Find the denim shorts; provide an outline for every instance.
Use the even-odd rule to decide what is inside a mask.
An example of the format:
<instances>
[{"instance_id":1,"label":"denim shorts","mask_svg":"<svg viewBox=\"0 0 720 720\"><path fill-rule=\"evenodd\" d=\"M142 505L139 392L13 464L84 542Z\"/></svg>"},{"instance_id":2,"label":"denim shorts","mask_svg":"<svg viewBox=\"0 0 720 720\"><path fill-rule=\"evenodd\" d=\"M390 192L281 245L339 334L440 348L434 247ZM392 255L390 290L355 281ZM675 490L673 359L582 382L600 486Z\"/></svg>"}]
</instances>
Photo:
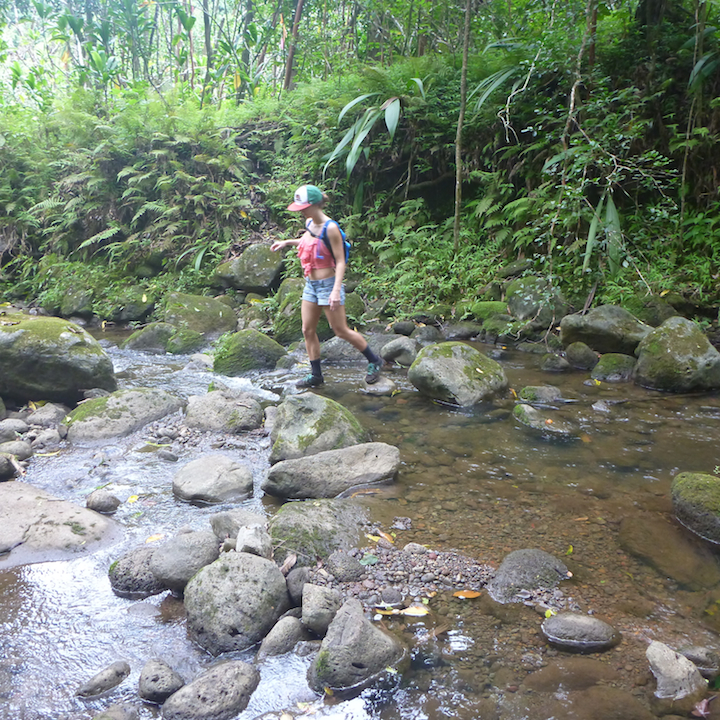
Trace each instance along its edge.
<instances>
[{"instance_id":1,"label":"denim shorts","mask_svg":"<svg viewBox=\"0 0 720 720\"><path fill-rule=\"evenodd\" d=\"M335 283L335 276L318 280L313 280L307 277L303 293L302 299L320 306L330 306L330 295ZM340 295L340 304L345 305L345 289L342 285Z\"/></svg>"}]
</instances>

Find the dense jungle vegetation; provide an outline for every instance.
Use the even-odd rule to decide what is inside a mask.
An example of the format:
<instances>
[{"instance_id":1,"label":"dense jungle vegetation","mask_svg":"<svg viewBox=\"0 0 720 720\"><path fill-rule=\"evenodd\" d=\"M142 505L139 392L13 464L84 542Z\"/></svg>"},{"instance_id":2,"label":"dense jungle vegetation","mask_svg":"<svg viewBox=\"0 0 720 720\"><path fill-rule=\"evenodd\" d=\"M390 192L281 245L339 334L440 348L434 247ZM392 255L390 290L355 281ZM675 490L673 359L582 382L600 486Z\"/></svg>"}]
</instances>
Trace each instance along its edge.
<instances>
[{"instance_id":1,"label":"dense jungle vegetation","mask_svg":"<svg viewBox=\"0 0 720 720\"><path fill-rule=\"evenodd\" d=\"M29 300L55 311L69 288L90 287L96 315L105 319L129 282L159 297L169 288L211 293L211 276L219 261L252 242L297 233L298 222L284 209L296 185L309 181L324 187L332 197L330 212L345 225L354 244L352 267L366 296L390 298L398 315L417 305L481 298L500 265L522 257L560 286L579 310L586 301L632 303L647 296L679 295L698 306L711 306L719 299L720 235L720 40L717 4L704 0L502 0L443 2L425 0L203 0L196 5L187 0L0 0L0 291L4 300Z\"/></svg>"}]
</instances>

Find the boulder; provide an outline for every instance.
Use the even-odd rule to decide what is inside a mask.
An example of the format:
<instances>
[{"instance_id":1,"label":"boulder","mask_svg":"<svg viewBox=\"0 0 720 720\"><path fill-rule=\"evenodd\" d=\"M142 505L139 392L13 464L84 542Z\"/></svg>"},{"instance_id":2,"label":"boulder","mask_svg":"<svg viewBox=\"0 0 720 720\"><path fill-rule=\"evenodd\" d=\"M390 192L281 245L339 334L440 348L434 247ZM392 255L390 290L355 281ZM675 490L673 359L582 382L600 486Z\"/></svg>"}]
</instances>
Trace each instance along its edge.
<instances>
[{"instance_id":1,"label":"boulder","mask_svg":"<svg viewBox=\"0 0 720 720\"><path fill-rule=\"evenodd\" d=\"M567 313L567 304L558 289L553 287L548 279L535 276L526 276L512 281L507 286L505 299L510 314L519 320L529 322L534 330L546 329L555 324Z\"/></svg>"},{"instance_id":2,"label":"boulder","mask_svg":"<svg viewBox=\"0 0 720 720\"><path fill-rule=\"evenodd\" d=\"M251 665L241 661L230 661L219 664L208 670L170 696L163 705L162 714L163 720L229 720L245 710L260 680L259 672Z\"/></svg>"},{"instance_id":3,"label":"boulder","mask_svg":"<svg viewBox=\"0 0 720 720\"><path fill-rule=\"evenodd\" d=\"M423 394L437 400L461 406L471 406L491 399L508 387L508 382L502 367L496 362L465 343L459 342L444 342L423 348L409 369L408 377L414 386Z\"/></svg>"},{"instance_id":4,"label":"boulder","mask_svg":"<svg viewBox=\"0 0 720 720\"><path fill-rule=\"evenodd\" d=\"M228 538L236 538L240 529L244 527L258 525L263 527L267 524L267 520L265 516L242 508L234 508L234 509L214 514L209 519L211 526L217 537L221 540Z\"/></svg>"},{"instance_id":5,"label":"boulder","mask_svg":"<svg viewBox=\"0 0 720 720\"><path fill-rule=\"evenodd\" d=\"M547 413L543 413L529 404L522 403L516 405L513 410L513 416L524 426L528 428L534 433L545 439L564 440L573 440L579 437L579 430L563 420L551 417Z\"/></svg>"},{"instance_id":6,"label":"boulder","mask_svg":"<svg viewBox=\"0 0 720 720\"><path fill-rule=\"evenodd\" d=\"M339 591L332 588L306 583L303 588L302 601L302 624L318 636L324 637L330 624L343 603L343 599Z\"/></svg>"},{"instance_id":7,"label":"boulder","mask_svg":"<svg viewBox=\"0 0 720 720\"><path fill-rule=\"evenodd\" d=\"M598 618L578 613L562 612L545 619L542 625L542 631L547 640L553 645L562 649L582 653L601 652L617 645L620 641L620 634L612 626Z\"/></svg>"},{"instance_id":8,"label":"boulder","mask_svg":"<svg viewBox=\"0 0 720 720\"><path fill-rule=\"evenodd\" d=\"M253 525L240 528L235 538L235 548L237 552L250 553L268 559L272 559L273 555L272 538L264 527L257 525Z\"/></svg>"},{"instance_id":9,"label":"boulder","mask_svg":"<svg viewBox=\"0 0 720 720\"><path fill-rule=\"evenodd\" d=\"M263 410L259 402L248 394L232 395L219 390L215 390L203 395L189 397L186 412L185 425L205 431L215 431L227 433L239 433L243 431L256 429L262 426L264 418Z\"/></svg>"},{"instance_id":10,"label":"boulder","mask_svg":"<svg viewBox=\"0 0 720 720\"><path fill-rule=\"evenodd\" d=\"M69 287L65 292L60 305L60 315L65 318L81 318L86 320L92 317L93 313L93 292L91 288L74 286L76 287Z\"/></svg>"},{"instance_id":11,"label":"boulder","mask_svg":"<svg viewBox=\"0 0 720 720\"><path fill-rule=\"evenodd\" d=\"M139 695L142 699L153 703L162 704L174 693L184 686L184 679L176 672L162 659L151 659L144 665L139 678Z\"/></svg>"},{"instance_id":12,"label":"boulder","mask_svg":"<svg viewBox=\"0 0 720 720\"><path fill-rule=\"evenodd\" d=\"M213 339L224 333L234 331L237 319L233 310L225 304L213 298L176 292L168 295L163 320L178 329L184 328L201 334L207 339Z\"/></svg>"},{"instance_id":13,"label":"boulder","mask_svg":"<svg viewBox=\"0 0 720 720\"><path fill-rule=\"evenodd\" d=\"M0 325L0 395L21 402L43 399L64 403L74 403L82 399L83 389L102 388L109 391L115 390L117 385L111 360L96 340L79 326L58 318L12 314L12 319Z\"/></svg>"},{"instance_id":14,"label":"boulder","mask_svg":"<svg viewBox=\"0 0 720 720\"><path fill-rule=\"evenodd\" d=\"M655 696L660 702L661 707L665 710L662 714L677 713L688 714L704 696L707 690L707 683L696 666L688 659L661 642L652 641L648 647L646 654L651 670L657 681Z\"/></svg>"},{"instance_id":15,"label":"boulder","mask_svg":"<svg viewBox=\"0 0 720 720\"><path fill-rule=\"evenodd\" d=\"M123 348L151 353L160 354L166 352L168 343L171 337L177 332L177 328L169 323L163 322L155 322L147 325L131 334L123 344Z\"/></svg>"},{"instance_id":16,"label":"boulder","mask_svg":"<svg viewBox=\"0 0 720 720\"><path fill-rule=\"evenodd\" d=\"M502 603L514 602L519 600L518 595L520 591L531 591L555 588L561 580L568 579L571 575L564 563L548 553L538 549L524 549L512 552L505 557L496 574L487 587L490 596L496 601Z\"/></svg>"},{"instance_id":17,"label":"boulder","mask_svg":"<svg viewBox=\"0 0 720 720\"><path fill-rule=\"evenodd\" d=\"M111 514L115 512L122 502L114 495L104 488L99 488L90 493L86 498L86 508L102 514Z\"/></svg>"},{"instance_id":18,"label":"boulder","mask_svg":"<svg viewBox=\"0 0 720 720\"><path fill-rule=\"evenodd\" d=\"M46 403L32 412L26 419L26 424L49 428L54 428L61 424L66 416L70 411L68 407L64 405L52 403Z\"/></svg>"},{"instance_id":19,"label":"boulder","mask_svg":"<svg viewBox=\"0 0 720 720\"><path fill-rule=\"evenodd\" d=\"M209 343L202 333L186 328L180 328L169 338L166 347L166 352L173 354L188 354L196 352L200 350Z\"/></svg>"},{"instance_id":20,"label":"boulder","mask_svg":"<svg viewBox=\"0 0 720 720\"><path fill-rule=\"evenodd\" d=\"M414 340L422 345L432 344L441 342L443 339L443 334L438 328L433 325L421 325L415 327L410 336Z\"/></svg>"},{"instance_id":21,"label":"boulder","mask_svg":"<svg viewBox=\"0 0 720 720\"><path fill-rule=\"evenodd\" d=\"M258 330L254 329L245 329L228 336L215 354L213 368L214 372L229 376L237 376L253 370L264 369L273 369L280 358L286 354L286 350L277 342Z\"/></svg>"},{"instance_id":22,"label":"boulder","mask_svg":"<svg viewBox=\"0 0 720 720\"><path fill-rule=\"evenodd\" d=\"M468 309L470 317L479 322L483 322L493 315L500 314L505 314L508 312L507 303L500 301L478 301L471 304Z\"/></svg>"},{"instance_id":23,"label":"boulder","mask_svg":"<svg viewBox=\"0 0 720 720\"><path fill-rule=\"evenodd\" d=\"M527 386L521 389L518 395L519 399L531 404L535 403L539 405L554 405L563 400L561 390L555 386L549 385L541 385L539 386Z\"/></svg>"},{"instance_id":24,"label":"boulder","mask_svg":"<svg viewBox=\"0 0 720 720\"><path fill-rule=\"evenodd\" d=\"M6 453L0 453L0 480L5 480L14 476L21 468L17 460L13 455Z\"/></svg>"},{"instance_id":25,"label":"boulder","mask_svg":"<svg viewBox=\"0 0 720 720\"><path fill-rule=\"evenodd\" d=\"M21 461L30 458L33 454L32 444L23 440L16 440L14 441L0 443L0 454L6 454L13 455L16 459Z\"/></svg>"},{"instance_id":26,"label":"boulder","mask_svg":"<svg viewBox=\"0 0 720 720\"><path fill-rule=\"evenodd\" d=\"M108 395L85 401L69 414L67 420L68 429L67 440L75 443L90 442L129 435L136 430L183 407L183 401L178 397L157 388L135 388L126 390L120 390Z\"/></svg>"},{"instance_id":27,"label":"boulder","mask_svg":"<svg viewBox=\"0 0 720 720\"><path fill-rule=\"evenodd\" d=\"M671 488L672 503L677 519L687 528L702 538L716 544L720 544L720 477L704 473L682 472L674 478Z\"/></svg>"},{"instance_id":28,"label":"boulder","mask_svg":"<svg viewBox=\"0 0 720 720\"><path fill-rule=\"evenodd\" d=\"M591 372L591 378L603 382L614 383L627 382L631 380L636 362L635 356L626 355L621 353L606 353L601 355L598 362L593 368Z\"/></svg>"},{"instance_id":29,"label":"boulder","mask_svg":"<svg viewBox=\"0 0 720 720\"><path fill-rule=\"evenodd\" d=\"M106 708L99 713L93 716L92 720L138 720L139 715L137 710L131 703L116 703Z\"/></svg>"},{"instance_id":30,"label":"boulder","mask_svg":"<svg viewBox=\"0 0 720 720\"><path fill-rule=\"evenodd\" d=\"M405 655L404 649L397 639L374 625L365 617L361 603L356 599L349 599L344 603L335 616L322 643L320 651L308 671L308 682L317 693L329 688L334 692L360 691L379 677L383 671L396 665L402 661Z\"/></svg>"},{"instance_id":31,"label":"boulder","mask_svg":"<svg viewBox=\"0 0 720 720\"><path fill-rule=\"evenodd\" d=\"M325 451L346 447L364 442L366 433L352 413L337 402L310 392L289 397L282 403L278 407L271 434L272 447L270 457L271 464L284 460L312 455Z\"/></svg>"},{"instance_id":32,"label":"boulder","mask_svg":"<svg viewBox=\"0 0 720 720\"><path fill-rule=\"evenodd\" d=\"M584 342L579 341L570 343L565 350L567 362L575 369L590 370L598 363L598 353L593 350Z\"/></svg>"},{"instance_id":33,"label":"boulder","mask_svg":"<svg viewBox=\"0 0 720 720\"><path fill-rule=\"evenodd\" d=\"M151 292L139 285L131 285L121 289L116 296L117 300L115 305L110 311L110 316L114 322L122 323L137 322L143 320L153 311L155 304L155 298Z\"/></svg>"},{"instance_id":34,"label":"boulder","mask_svg":"<svg viewBox=\"0 0 720 720\"><path fill-rule=\"evenodd\" d=\"M267 657L281 655L293 650L298 642L309 640L311 636L305 628L299 618L293 617L288 615L279 619L276 624L264 639L261 644L256 657L256 661L261 661Z\"/></svg>"},{"instance_id":35,"label":"boulder","mask_svg":"<svg viewBox=\"0 0 720 720\"><path fill-rule=\"evenodd\" d=\"M129 665L126 661L116 661L99 672L76 689L76 695L85 698L96 697L119 685L130 673L131 669Z\"/></svg>"},{"instance_id":36,"label":"boulder","mask_svg":"<svg viewBox=\"0 0 720 720\"><path fill-rule=\"evenodd\" d=\"M69 559L80 553L87 553L118 540L122 533L120 527L112 520L100 514L53 496L47 492L17 481L0 482L0 554L4 554L0 562L0 568L51 560Z\"/></svg>"},{"instance_id":37,"label":"boulder","mask_svg":"<svg viewBox=\"0 0 720 720\"><path fill-rule=\"evenodd\" d=\"M399 450L395 447L384 443L364 443L341 449L325 451L306 457L281 461L276 464L270 469L262 487L265 492L276 497L291 498L333 498L354 487L392 481L397 474L400 464Z\"/></svg>"},{"instance_id":38,"label":"boulder","mask_svg":"<svg viewBox=\"0 0 720 720\"><path fill-rule=\"evenodd\" d=\"M275 549L275 560L281 564L288 555L296 553L298 565L314 565L316 558L324 559L337 550L347 550L356 547L361 530L367 519L365 511L351 500L316 500L284 504L273 517L270 523L270 531Z\"/></svg>"},{"instance_id":39,"label":"boulder","mask_svg":"<svg viewBox=\"0 0 720 720\"><path fill-rule=\"evenodd\" d=\"M27 432L29 428L28 424L22 420L12 418L8 418L0 421L0 443L11 442L20 439L20 436Z\"/></svg>"},{"instance_id":40,"label":"boulder","mask_svg":"<svg viewBox=\"0 0 720 720\"><path fill-rule=\"evenodd\" d=\"M290 605L284 576L272 561L246 553L231 552L222 554L219 559L203 568L190 580L185 589L185 603L188 631L192 638L213 655L236 650L243 650L261 641Z\"/></svg>"},{"instance_id":41,"label":"boulder","mask_svg":"<svg viewBox=\"0 0 720 720\"><path fill-rule=\"evenodd\" d=\"M166 588L179 595L182 593L189 580L202 568L215 561L219 554L219 544L215 535L211 530L182 533L177 535L155 549L150 560L150 570L157 580Z\"/></svg>"},{"instance_id":42,"label":"boulder","mask_svg":"<svg viewBox=\"0 0 720 720\"><path fill-rule=\"evenodd\" d=\"M579 313L564 316L560 325L561 330L560 337L562 342L566 347L575 342L583 342L596 351L602 353L620 353L632 355L640 342L653 328L643 323L626 310L618 306L606 305L592 309L585 316Z\"/></svg>"},{"instance_id":43,"label":"boulder","mask_svg":"<svg viewBox=\"0 0 720 720\"><path fill-rule=\"evenodd\" d=\"M165 591L166 587L151 571L150 566L156 547L140 546L129 551L110 565L108 575L113 592L120 597L135 599L143 599Z\"/></svg>"},{"instance_id":44,"label":"boulder","mask_svg":"<svg viewBox=\"0 0 720 720\"><path fill-rule=\"evenodd\" d=\"M635 353L638 359L635 368L635 382L643 387L670 392L703 392L720 387L720 353L715 349L697 324L682 317L672 317L648 334L639 344Z\"/></svg>"},{"instance_id":45,"label":"boulder","mask_svg":"<svg viewBox=\"0 0 720 720\"><path fill-rule=\"evenodd\" d=\"M216 270L216 277L226 286L248 293L257 293L265 295L278 286L284 265L281 254L272 251L269 245L257 243L247 247L240 256L223 263Z\"/></svg>"},{"instance_id":46,"label":"boulder","mask_svg":"<svg viewBox=\"0 0 720 720\"><path fill-rule=\"evenodd\" d=\"M194 503L217 503L229 501L241 501L248 498L252 493L253 489L252 471L247 465L239 463L226 455L216 453L202 456L182 467L176 474L173 480L173 492L179 499Z\"/></svg>"},{"instance_id":47,"label":"boulder","mask_svg":"<svg viewBox=\"0 0 720 720\"><path fill-rule=\"evenodd\" d=\"M395 362L399 365L406 367L410 367L417 357L418 347L417 343L409 337L401 336L384 344L380 352L380 356L385 360L389 362Z\"/></svg>"}]
</instances>

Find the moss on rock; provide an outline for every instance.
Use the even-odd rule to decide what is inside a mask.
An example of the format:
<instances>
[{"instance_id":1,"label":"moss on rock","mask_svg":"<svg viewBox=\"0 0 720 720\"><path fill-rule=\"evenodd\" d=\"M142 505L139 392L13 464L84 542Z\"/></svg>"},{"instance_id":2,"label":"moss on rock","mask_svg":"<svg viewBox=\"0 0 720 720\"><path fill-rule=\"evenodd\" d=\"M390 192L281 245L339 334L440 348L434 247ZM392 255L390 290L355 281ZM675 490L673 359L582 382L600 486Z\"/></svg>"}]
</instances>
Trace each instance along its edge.
<instances>
[{"instance_id":1,"label":"moss on rock","mask_svg":"<svg viewBox=\"0 0 720 720\"><path fill-rule=\"evenodd\" d=\"M679 521L689 529L701 537L714 543L720 544L720 477L704 473L684 472L677 475L673 481L671 488L671 493L674 510Z\"/></svg>"},{"instance_id":2,"label":"moss on rock","mask_svg":"<svg viewBox=\"0 0 720 720\"><path fill-rule=\"evenodd\" d=\"M257 330L253 329L245 329L227 336L215 355L213 368L216 373L232 376L240 375L255 369L270 369L274 368L279 358L286 354L285 349L279 343Z\"/></svg>"}]
</instances>

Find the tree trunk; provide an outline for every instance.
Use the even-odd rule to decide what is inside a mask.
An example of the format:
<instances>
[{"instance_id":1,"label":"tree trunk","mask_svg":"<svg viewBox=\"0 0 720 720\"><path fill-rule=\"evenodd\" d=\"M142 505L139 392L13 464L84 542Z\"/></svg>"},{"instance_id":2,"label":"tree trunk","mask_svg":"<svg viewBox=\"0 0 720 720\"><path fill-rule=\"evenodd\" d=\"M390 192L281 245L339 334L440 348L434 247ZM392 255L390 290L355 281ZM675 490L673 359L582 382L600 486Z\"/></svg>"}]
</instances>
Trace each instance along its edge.
<instances>
[{"instance_id":1,"label":"tree trunk","mask_svg":"<svg viewBox=\"0 0 720 720\"><path fill-rule=\"evenodd\" d=\"M204 38L206 58L206 71L201 96L200 107L202 108L206 98L206 94L210 83L211 71L213 64L213 59L211 33L211 18L209 8L209 0L202 0L204 31Z\"/></svg>"},{"instance_id":2,"label":"tree trunk","mask_svg":"<svg viewBox=\"0 0 720 720\"><path fill-rule=\"evenodd\" d=\"M293 64L300 20L302 15L303 5L303 0L297 0L297 2L292 30L291 37L291 43L288 51L288 55L285 70L285 75L283 87L285 91L289 90L292 81L293 71Z\"/></svg>"}]
</instances>

